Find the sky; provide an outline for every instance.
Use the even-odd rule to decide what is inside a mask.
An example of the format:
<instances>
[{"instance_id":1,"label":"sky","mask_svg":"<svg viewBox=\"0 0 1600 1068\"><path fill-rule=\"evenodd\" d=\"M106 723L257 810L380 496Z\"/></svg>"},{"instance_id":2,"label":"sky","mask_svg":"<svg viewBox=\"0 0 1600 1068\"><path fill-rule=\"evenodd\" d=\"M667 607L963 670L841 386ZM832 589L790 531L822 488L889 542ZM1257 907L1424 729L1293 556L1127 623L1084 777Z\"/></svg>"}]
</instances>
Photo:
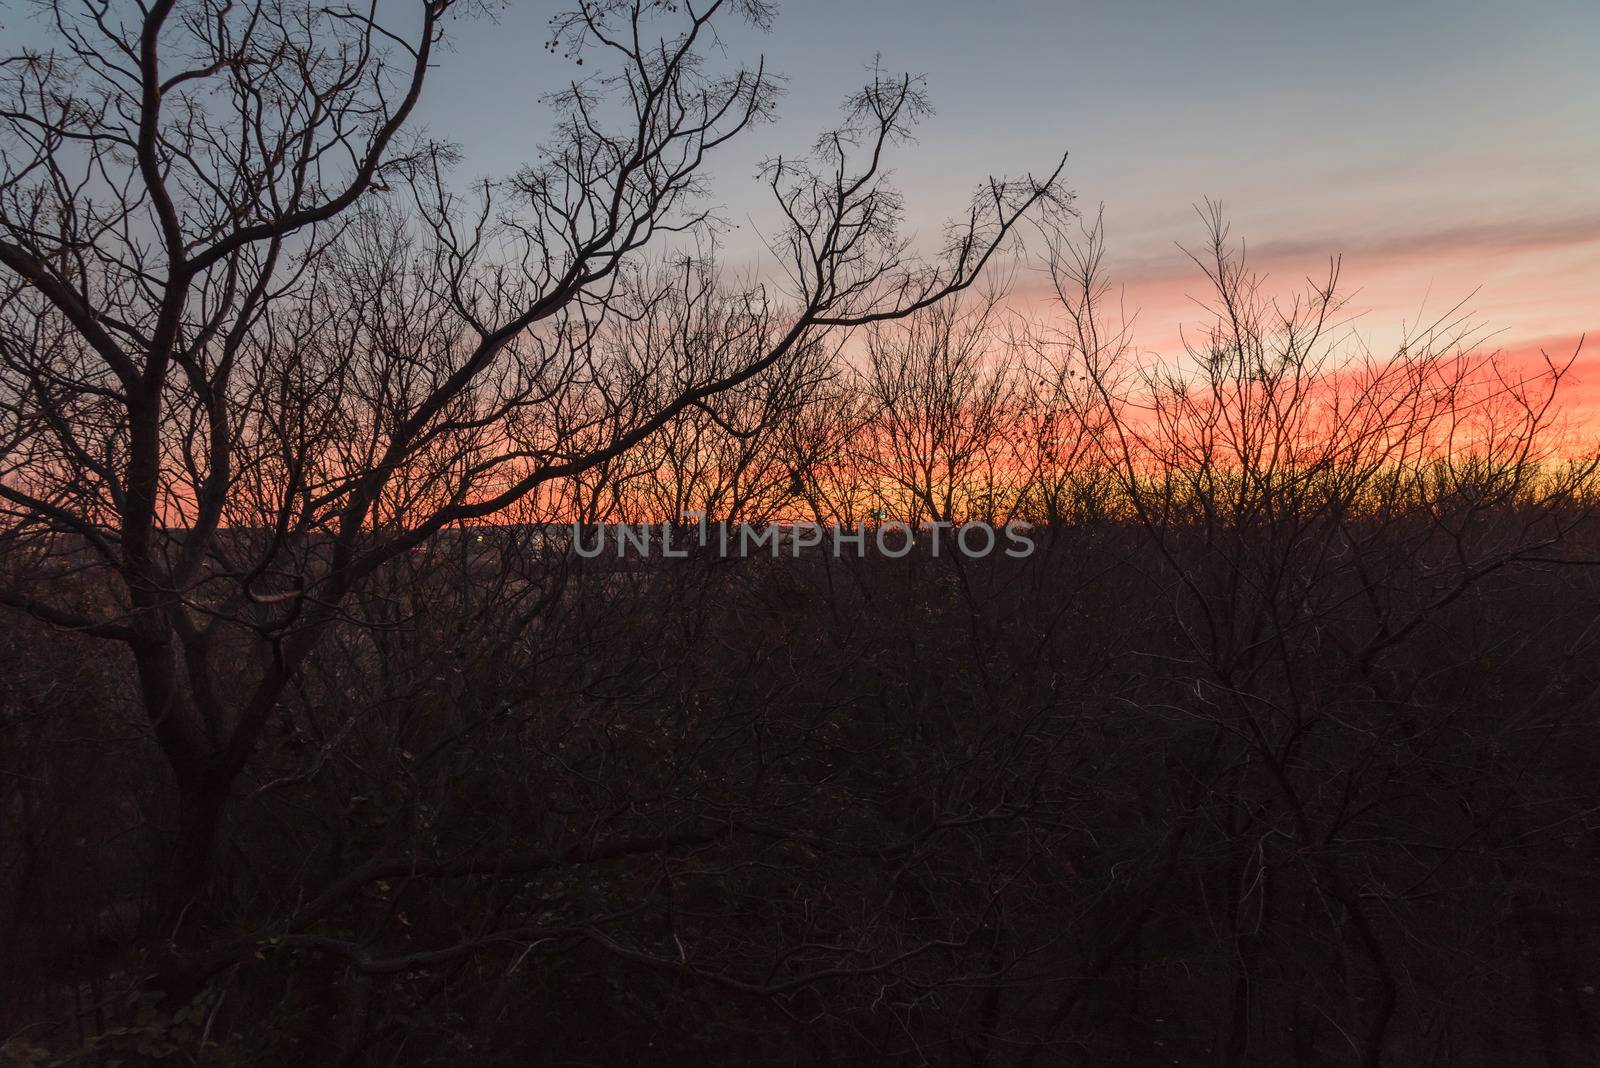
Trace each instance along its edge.
<instances>
[{"instance_id":1,"label":"sky","mask_svg":"<svg viewBox=\"0 0 1600 1068\"><path fill-rule=\"evenodd\" d=\"M1065 179L1085 213L1104 212L1111 274L1124 308L1137 312L1137 344L1164 353L1179 345L1179 327L1198 322L1202 281L1179 247L1205 238L1194 206L1204 198L1220 200L1253 265L1281 289L1325 272L1329 255L1340 255L1361 339L1378 349L1394 343L1403 326L1433 319L1459 303L1495 347L1569 354L1583 332L1594 338L1579 366L1578 389L1600 399L1600 0L781 0L771 33L726 20L716 62L729 67L761 58L788 81L776 123L744 133L710 162L714 197L737 228L725 236L727 259L738 268L762 267L761 230L775 228L775 212L755 174L760 159L802 151L837 119L841 102L871 66L926 75L936 113L892 159L911 228L931 241L987 175L1046 171L1068 151ZM550 16L568 5L560 0L507 0L495 18L458 20L425 95L420 117L431 133L461 143L461 177L506 175L534 156L553 119L540 96L594 70L544 50ZM0 0L0 34L33 34L23 0ZM380 11L404 24L415 0L380 0Z\"/></svg>"},{"instance_id":2,"label":"sky","mask_svg":"<svg viewBox=\"0 0 1600 1068\"><path fill-rule=\"evenodd\" d=\"M1325 272L1329 255L1340 254L1364 341L1391 344L1402 326L1441 315L1459 301L1496 347L1568 351L1586 330L1595 338L1584 362L1600 369L1600 9L1595 0L1342 0L1336 3L1283 0L786 0L770 34L731 24L722 34L726 63L764 59L788 80L777 123L745 135L712 164L715 196L740 229L727 235L728 256L741 264L760 255L755 235L775 218L753 174L761 157L802 150L835 120L844 96L875 60L886 70L925 74L936 112L893 160L913 230L932 236L987 174L1046 170L1063 150L1070 153L1066 180L1084 211L1104 210L1111 272L1126 307L1137 311L1138 344L1160 352L1177 344L1179 325L1200 318L1192 298L1204 288L1179 247L1205 237L1194 206L1205 197L1221 200L1255 267L1283 286ZM581 71L540 48L554 3L514 3L494 21L463 24L430 89L424 120L463 145L470 173L503 173L527 157L549 124L537 97Z\"/></svg>"}]
</instances>

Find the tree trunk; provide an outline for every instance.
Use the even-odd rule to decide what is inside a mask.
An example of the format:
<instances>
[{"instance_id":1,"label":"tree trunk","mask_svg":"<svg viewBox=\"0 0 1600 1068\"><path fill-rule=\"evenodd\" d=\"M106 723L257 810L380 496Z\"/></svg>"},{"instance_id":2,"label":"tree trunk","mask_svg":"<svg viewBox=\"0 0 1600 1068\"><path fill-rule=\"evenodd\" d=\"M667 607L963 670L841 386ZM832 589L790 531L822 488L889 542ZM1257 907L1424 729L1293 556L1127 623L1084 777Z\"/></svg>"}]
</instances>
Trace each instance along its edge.
<instances>
[{"instance_id":1,"label":"tree trunk","mask_svg":"<svg viewBox=\"0 0 1600 1068\"><path fill-rule=\"evenodd\" d=\"M213 859L229 792L228 785L221 776L206 774L191 782L180 779L178 790L177 831L170 871L171 891L170 899L180 911L202 898L213 877Z\"/></svg>"}]
</instances>

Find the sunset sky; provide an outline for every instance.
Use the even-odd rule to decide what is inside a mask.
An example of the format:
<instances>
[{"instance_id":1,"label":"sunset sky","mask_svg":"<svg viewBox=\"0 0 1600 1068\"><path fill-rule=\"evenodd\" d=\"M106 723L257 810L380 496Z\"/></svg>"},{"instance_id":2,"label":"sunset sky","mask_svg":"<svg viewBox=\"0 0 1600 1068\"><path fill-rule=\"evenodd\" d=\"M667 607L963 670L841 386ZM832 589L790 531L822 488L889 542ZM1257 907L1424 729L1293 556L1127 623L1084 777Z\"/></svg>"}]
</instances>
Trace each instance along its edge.
<instances>
[{"instance_id":1,"label":"sunset sky","mask_svg":"<svg viewBox=\"0 0 1600 1068\"><path fill-rule=\"evenodd\" d=\"M785 0L770 35L724 20L725 65L766 57L768 69L788 79L777 123L747 132L711 163L715 196L739 228L726 234L726 258L741 269L762 265L760 230L775 226L774 213L753 173L763 157L801 152L836 119L841 101L877 56L884 70L925 73L937 112L893 159L912 228L931 240L987 174L1047 169L1062 150L1071 152L1066 179L1086 214L1104 207L1113 276L1136 319L1139 348L1164 352L1176 347L1179 325L1197 320L1198 277L1177 246L1204 238L1193 206L1206 196L1222 201L1254 264L1281 287L1325 272L1328 255L1341 253L1360 332L1377 349L1393 342L1403 324L1432 319L1461 301L1495 346L1570 351L1584 331L1592 335L1578 386L1600 406L1600 8L1596 0L1344 0L1338 3L1243 0L1202 5L1157 0ZM552 119L538 97L574 77L593 73L545 50L548 17L567 6L559 0L512 0L496 19L456 22L453 52L441 57L422 108L430 132L459 142L466 152L461 177L507 174L533 156ZM38 31L22 0L0 0L0 32L28 37ZM413 8L402 0L381 0L402 24Z\"/></svg>"},{"instance_id":2,"label":"sunset sky","mask_svg":"<svg viewBox=\"0 0 1600 1068\"><path fill-rule=\"evenodd\" d=\"M1359 330L1378 346L1396 336L1400 324L1439 314L1462 299L1499 346L1569 348L1583 331L1600 338L1600 9L1592 0L1429 0L1314 3L1250 0L1208 6L1134 0L789 0L769 36L736 27L723 35L729 62L760 56L789 80L777 124L749 133L714 165L717 197L740 228L727 236L729 260L749 264L759 256L755 231L774 219L752 174L762 156L800 151L835 118L840 101L879 52L884 69L926 73L937 113L894 161L913 227L930 236L987 173L1044 168L1062 148L1071 152L1067 180L1085 211L1104 205L1114 275L1138 316L1140 348L1163 350L1175 344L1177 324L1195 319L1195 276L1176 246L1204 236L1192 206L1204 196L1222 200L1255 265L1283 284L1325 271L1328 254L1343 253L1345 283L1358 289ZM494 23L467 24L437 74L426 120L463 143L472 173L504 172L526 157L548 122L533 98L580 71L539 49L552 3L516 3ZM1600 370L1600 345L1584 360Z\"/></svg>"}]
</instances>

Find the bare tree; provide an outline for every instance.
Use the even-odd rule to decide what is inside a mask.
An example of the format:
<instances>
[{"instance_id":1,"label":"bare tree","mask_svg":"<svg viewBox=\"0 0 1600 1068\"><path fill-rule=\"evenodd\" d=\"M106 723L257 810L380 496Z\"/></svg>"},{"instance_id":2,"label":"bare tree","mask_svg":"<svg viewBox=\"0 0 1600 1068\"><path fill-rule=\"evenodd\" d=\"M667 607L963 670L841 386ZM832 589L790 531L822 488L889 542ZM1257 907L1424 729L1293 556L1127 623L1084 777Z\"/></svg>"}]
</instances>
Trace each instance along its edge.
<instances>
[{"instance_id":1,"label":"bare tree","mask_svg":"<svg viewBox=\"0 0 1600 1068\"><path fill-rule=\"evenodd\" d=\"M1434 953L1456 952L1447 936L1419 917L1413 892L1441 877L1439 866L1413 866L1412 843L1473 839L1487 827L1419 802L1452 746L1509 745L1494 724L1483 738L1446 741L1417 702L1428 674L1412 650L1458 603L1503 575L1559 560L1592 517L1593 453L1565 437L1554 400L1577 354L1548 358L1530 373L1483 351L1459 308L1403 340L1394 353L1379 357L1358 346L1343 317L1337 263L1297 295L1274 299L1231 243L1220 207L1207 205L1208 245L1194 257L1211 290L1210 318L1181 360L1134 361L1125 331L1106 317L1099 231L1056 252L1067 345L1100 394L1110 430L1100 445L1117 474L1124 509L1150 539L1153 580L1172 609L1174 702L1206 730L1174 751L1185 775L1204 785L1214 802L1191 802L1175 826L1216 843L1215 883L1200 879L1221 902L1219 928L1229 993L1216 1047L1231 1064L1249 1059L1272 1014L1289 1023L1312 1016L1333 1020L1354 1061L1377 1066L1399 1046L1392 1025L1407 1009L1403 959L1415 961L1415 945L1435 936ZM1345 1006L1324 1002L1315 967L1285 969L1267 946L1302 922L1319 925L1322 976L1335 969L1363 994ZM1272 967L1291 978L1279 999L1261 993L1262 976Z\"/></svg>"},{"instance_id":2,"label":"bare tree","mask_svg":"<svg viewBox=\"0 0 1600 1068\"><path fill-rule=\"evenodd\" d=\"M461 6L358 10L195 0L121 10L61 1L40 7L56 50L6 59L0 121L0 602L0 1022L0 1058L229 1057L245 1062L582 1061L929 1064L1580 1063L1600 1033L1592 1002L1596 797L1595 455L1561 421L1569 355L1522 367L1486 350L1459 309L1376 354L1349 330L1338 271L1283 291L1248 267L1213 207L1196 264L1209 307L1185 352L1142 355L1112 303L1099 224L1069 239L1059 179L987 184L927 260L904 238L885 160L927 108L920 82L876 72L811 151L761 168L776 207L773 281L735 281L720 270L704 179L713 152L774 110L770 75L711 63L721 19L769 20L760 2L587 2L552 24L552 59L601 70L550 100L556 133L519 173L467 187L452 178L456 151L411 129L417 97ZM748 522L1033 521L1032 555L828 553L635 559L574 554L567 522L662 523L691 510ZM995 263L1037 223L1057 307L1027 322L1010 316Z\"/></svg>"},{"instance_id":3,"label":"bare tree","mask_svg":"<svg viewBox=\"0 0 1600 1068\"><path fill-rule=\"evenodd\" d=\"M760 66L716 75L700 59L714 19L728 14L765 25L771 11L761 2L590 2L554 23L554 50L606 58L610 72L575 84L553 102L558 130L536 165L465 195L447 183L451 149L411 133L414 110L457 5L422 3L408 25L390 25L371 10L170 0L134 10L49 4L54 50L5 59L4 174L0 178L0 262L6 267L3 324L6 536L10 553L28 553L30 575L6 586L5 600L52 624L121 644L136 663L142 707L178 786L175 903L203 885L224 811L282 696L369 577L448 526L484 519L637 446L675 419L817 343L818 331L906 316L972 284L1026 214L1061 204L1057 178L988 183L936 263L920 263L896 235L898 203L883 179L884 154L926 108L916 81L880 77L850 101L846 124L821 141L814 161L776 160L766 173L788 223L777 242L792 267L792 292L723 292L709 266L650 269L639 255L710 220L697 195L707 155L772 111L772 81ZM667 353L612 342L619 316L643 322L669 304L696 344Z\"/></svg>"}]
</instances>

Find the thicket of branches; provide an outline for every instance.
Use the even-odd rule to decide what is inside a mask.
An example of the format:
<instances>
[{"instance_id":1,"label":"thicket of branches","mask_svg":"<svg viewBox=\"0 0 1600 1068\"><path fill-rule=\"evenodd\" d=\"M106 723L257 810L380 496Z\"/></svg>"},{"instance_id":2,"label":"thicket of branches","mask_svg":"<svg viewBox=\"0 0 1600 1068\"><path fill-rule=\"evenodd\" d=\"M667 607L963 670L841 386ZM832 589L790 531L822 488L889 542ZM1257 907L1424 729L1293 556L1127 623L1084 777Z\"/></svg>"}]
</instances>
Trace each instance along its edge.
<instances>
[{"instance_id":1,"label":"thicket of branches","mask_svg":"<svg viewBox=\"0 0 1600 1068\"><path fill-rule=\"evenodd\" d=\"M1529 367L1491 353L1449 316L1380 354L1360 348L1331 275L1276 299L1232 247L1219 211L1196 263L1212 305L1187 353L1150 358L1109 312L1100 228L1075 229L1059 177L987 182L931 259L903 238L885 160L928 106L917 81L875 75L808 155L768 163L782 283L734 284L710 257L701 170L714 150L773 109L773 82L761 67L717 73L704 58L716 18L769 19L764 3L592 2L553 23L553 52L603 69L550 102L557 133L523 172L464 192L452 180L453 150L412 133L411 116L456 6L433 0L403 26L359 10L195 1L125 10L46 4L58 49L5 60L0 179L0 733L0 1049L25 1063L168 1058L180 1063L785 1063L1578 1064L1597 1043L1600 843L1592 452L1566 430L1558 399L1573 353ZM692 511L727 523L1033 523L1033 555L910 552L591 561L571 552L571 522L663 522ZM1016 261L1053 283L1047 308L1023 320L994 279Z\"/></svg>"}]
</instances>

